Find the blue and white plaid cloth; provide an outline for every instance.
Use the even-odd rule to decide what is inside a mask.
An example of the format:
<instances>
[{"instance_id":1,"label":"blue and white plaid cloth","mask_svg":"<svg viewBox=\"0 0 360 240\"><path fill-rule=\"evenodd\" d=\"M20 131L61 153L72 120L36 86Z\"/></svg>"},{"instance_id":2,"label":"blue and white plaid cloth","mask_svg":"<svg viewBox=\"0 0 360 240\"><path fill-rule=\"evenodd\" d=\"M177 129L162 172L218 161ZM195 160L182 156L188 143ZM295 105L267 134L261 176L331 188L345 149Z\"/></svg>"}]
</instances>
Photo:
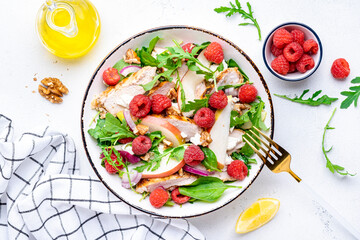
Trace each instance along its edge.
<instances>
[{"instance_id":1,"label":"blue and white plaid cloth","mask_svg":"<svg viewBox=\"0 0 360 240\"><path fill-rule=\"evenodd\" d=\"M130 207L111 194L102 184L99 180L86 176L79 176L79 169L75 145L70 137L61 133L51 131L47 128L39 133L24 132L19 139L14 141L12 135L13 131L12 120L0 114L0 239L109 239L205 239L202 234L186 220L180 219L163 219L151 217Z\"/></svg>"}]
</instances>

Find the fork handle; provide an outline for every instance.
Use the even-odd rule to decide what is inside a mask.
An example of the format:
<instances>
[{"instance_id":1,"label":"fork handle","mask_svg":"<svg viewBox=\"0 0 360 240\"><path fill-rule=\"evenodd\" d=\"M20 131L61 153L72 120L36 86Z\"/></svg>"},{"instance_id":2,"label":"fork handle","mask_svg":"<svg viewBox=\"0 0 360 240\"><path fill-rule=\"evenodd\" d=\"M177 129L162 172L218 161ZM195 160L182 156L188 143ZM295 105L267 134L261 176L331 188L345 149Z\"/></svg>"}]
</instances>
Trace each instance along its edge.
<instances>
[{"instance_id":1,"label":"fork handle","mask_svg":"<svg viewBox=\"0 0 360 240\"><path fill-rule=\"evenodd\" d=\"M347 231L352 234L355 238L360 240L360 234L344 217L338 213L339 212L335 209L326 201L319 195L307 184L303 181L299 181L299 183L306 192L313 197L313 199L329 212L329 214L333 216Z\"/></svg>"}]
</instances>

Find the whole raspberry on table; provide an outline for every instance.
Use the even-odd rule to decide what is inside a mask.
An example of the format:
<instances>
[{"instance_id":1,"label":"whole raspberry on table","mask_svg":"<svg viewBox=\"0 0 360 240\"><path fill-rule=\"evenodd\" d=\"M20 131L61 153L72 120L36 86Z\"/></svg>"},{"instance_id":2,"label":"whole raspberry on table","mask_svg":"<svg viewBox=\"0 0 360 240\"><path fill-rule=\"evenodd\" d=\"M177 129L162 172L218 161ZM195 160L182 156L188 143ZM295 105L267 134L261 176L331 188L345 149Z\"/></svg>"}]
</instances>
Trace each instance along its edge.
<instances>
[{"instance_id":1,"label":"whole raspberry on table","mask_svg":"<svg viewBox=\"0 0 360 240\"><path fill-rule=\"evenodd\" d=\"M223 49L222 48L220 44L216 42L211 42L204 51L204 55L207 60L214 63L219 64L223 61L224 57Z\"/></svg>"},{"instance_id":2,"label":"whole raspberry on table","mask_svg":"<svg viewBox=\"0 0 360 240\"><path fill-rule=\"evenodd\" d=\"M182 195L180 192L178 187L174 189L171 193L171 197L174 202L178 204L183 204L187 202L190 198L189 196Z\"/></svg>"},{"instance_id":3,"label":"whole raspberry on table","mask_svg":"<svg viewBox=\"0 0 360 240\"><path fill-rule=\"evenodd\" d=\"M169 198L169 194L164 188L160 187L158 187L150 193L149 200L152 206L156 207L154 208L159 208L163 206L168 200Z\"/></svg>"},{"instance_id":4,"label":"whole raspberry on table","mask_svg":"<svg viewBox=\"0 0 360 240\"><path fill-rule=\"evenodd\" d=\"M248 170L245 164L240 160L235 160L231 162L231 163L227 168L227 172L229 176L238 180L244 180L248 173Z\"/></svg>"},{"instance_id":5,"label":"whole raspberry on table","mask_svg":"<svg viewBox=\"0 0 360 240\"><path fill-rule=\"evenodd\" d=\"M311 54L315 54L317 53L319 48L318 44L315 40L311 39L307 40L306 40L303 45L304 52Z\"/></svg>"},{"instance_id":6,"label":"whole raspberry on table","mask_svg":"<svg viewBox=\"0 0 360 240\"><path fill-rule=\"evenodd\" d=\"M283 54L283 49L281 49L277 48L273 43L271 46L271 51L274 56L277 57Z\"/></svg>"},{"instance_id":7,"label":"whole raspberry on table","mask_svg":"<svg viewBox=\"0 0 360 240\"><path fill-rule=\"evenodd\" d=\"M191 53L193 48L195 47L195 44L191 43L188 43L184 45L183 44L182 49L186 52Z\"/></svg>"},{"instance_id":8,"label":"whole raspberry on table","mask_svg":"<svg viewBox=\"0 0 360 240\"><path fill-rule=\"evenodd\" d=\"M290 62L295 62L301 58L304 52L304 51L302 47L299 43L295 42L293 42L289 44L284 48L283 53L284 57Z\"/></svg>"},{"instance_id":9,"label":"whole raspberry on table","mask_svg":"<svg viewBox=\"0 0 360 240\"><path fill-rule=\"evenodd\" d=\"M289 32L284 28L280 28L275 31L273 38L273 43L276 47L281 49L285 47L288 44L292 42L293 42L293 37L290 32Z\"/></svg>"},{"instance_id":10,"label":"whole raspberry on table","mask_svg":"<svg viewBox=\"0 0 360 240\"><path fill-rule=\"evenodd\" d=\"M194 120L197 125L203 128L209 128L213 126L215 122L215 116L214 112L211 109L204 107L197 111L194 117Z\"/></svg>"},{"instance_id":11,"label":"whole raspberry on table","mask_svg":"<svg viewBox=\"0 0 360 240\"><path fill-rule=\"evenodd\" d=\"M280 74L285 75L289 72L289 64L288 60L283 56L285 55L281 55L277 57L271 62L271 68L275 71Z\"/></svg>"},{"instance_id":12,"label":"whole raspberry on table","mask_svg":"<svg viewBox=\"0 0 360 240\"><path fill-rule=\"evenodd\" d=\"M147 116L151 109L151 101L149 97L141 94L137 95L130 101L129 108L131 115L132 115L139 118L143 118L143 117Z\"/></svg>"},{"instance_id":13,"label":"whole raspberry on table","mask_svg":"<svg viewBox=\"0 0 360 240\"><path fill-rule=\"evenodd\" d=\"M304 37L304 32L303 32L300 30L296 29L291 31L291 35L293 36L293 41L298 43L302 46L303 45L305 40L304 41L305 35Z\"/></svg>"},{"instance_id":14,"label":"whole raspberry on table","mask_svg":"<svg viewBox=\"0 0 360 240\"><path fill-rule=\"evenodd\" d=\"M143 155L148 152L152 145L151 139L149 137L141 135L135 138L132 143L132 151L133 151L135 155Z\"/></svg>"},{"instance_id":15,"label":"whole raspberry on table","mask_svg":"<svg viewBox=\"0 0 360 240\"><path fill-rule=\"evenodd\" d=\"M208 100L210 106L216 109L224 109L227 105L228 103L228 99L224 91L220 90L217 92L215 92L210 96L209 101Z\"/></svg>"},{"instance_id":16,"label":"whole raspberry on table","mask_svg":"<svg viewBox=\"0 0 360 240\"><path fill-rule=\"evenodd\" d=\"M119 143L122 144L126 144L133 141L134 138L130 137L126 138L123 138L118 140Z\"/></svg>"},{"instance_id":17,"label":"whole raspberry on table","mask_svg":"<svg viewBox=\"0 0 360 240\"><path fill-rule=\"evenodd\" d=\"M153 112L158 114L162 112L164 110L172 106L171 100L166 96L161 94L157 94L151 97L151 104L152 110Z\"/></svg>"},{"instance_id":18,"label":"whole raspberry on table","mask_svg":"<svg viewBox=\"0 0 360 240\"><path fill-rule=\"evenodd\" d=\"M113 152L110 156L112 162L111 165L108 161L108 159L106 159L104 154L103 153L100 155L100 159L104 159L105 168L108 173L113 174L117 173L119 170L123 169L123 166L121 165L120 164L118 160L117 161L117 157ZM115 165L116 167L112 166Z\"/></svg>"},{"instance_id":19,"label":"whole raspberry on table","mask_svg":"<svg viewBox=\"0 0 360 240\"><path fill-rule=\"evenodd\" d=\"M117 69L110 67L104 71L103 74L103 80L105 83L106 84L110 86L116 85L120 80L120 76Z\"/></svg>"},{"instance_id":20,"label":"whole raspberry on table","mask_svg":"<svg viewBox=\"0 0 360 240\"><path fill-rule=\"evenodd\" d=\"M201 163L201 161L203 161L205 157L203 152L198 145L189 145L191 146L187 147L184 153L184 159L185 163L191 166L195 166Z\"/></svg>"},{"instance_id":21,"label":"whole raspberry on table","mask_svg":"<svg viewBox=\"0 0 360 240\"><path fill-rule=\"evenodd\" d=\"M350 70L349 63L343 58L339 58L334 61L331 68L331 72L334 78L339 79L343 79L349 76L350 72Z\"/></svg>"},{"instance_id":22,"label":"whole raspberry on table","mask_svg":"<svg viewBox=\"0 0 360 240\"><path fill-rule=\"evenodd\" d=\"M292 73L297 71L296 68L296 63L294 62L290 62L289 65L289 69L288 73Z\"/></svg>"},{"instance_id":23,"label":"whole raspberry on table","mask_svg":"<svg viewBox=\"0 0 360 240\"><path fill-rule=\"evenodd\" d=\"M315 65L315 63L312 57L306 54L302 54L304 55L296 62L296 68L299 72L304 73L307 71L312 69Z\"/></svg>"},{"instance_id":24,"label":"whole raspberry on table","mask_svg":"<svg viewBox=\"0 0 360 240\"><path fill-rule=\"evenodd\" d=\"M255 101L258 93L256 87L251 84L246 84L242 86L241 86L239 90L239 94L238 94L240 102L245 103L251 103Z\"/></svg>"}]
</instances>

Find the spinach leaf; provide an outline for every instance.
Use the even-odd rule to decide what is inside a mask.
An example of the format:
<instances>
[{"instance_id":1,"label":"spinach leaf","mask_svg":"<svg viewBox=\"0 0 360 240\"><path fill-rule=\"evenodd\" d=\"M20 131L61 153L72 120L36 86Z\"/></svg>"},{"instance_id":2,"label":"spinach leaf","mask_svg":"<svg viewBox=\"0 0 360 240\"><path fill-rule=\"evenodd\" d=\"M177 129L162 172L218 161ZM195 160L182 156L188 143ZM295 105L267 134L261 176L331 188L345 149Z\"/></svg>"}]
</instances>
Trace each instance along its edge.
<instances>
[{"instance_id":1,"label":"spinach leaf","mask_svg":"<svg viewBox=\"0 0 360 240\"><path fill-rule=\"evenodd\" d=\"M155 46L160 39L161 38L157 36L155 37L151 40L149 44L149 49L148 47L147 52L151 54L153 50L155 47Z\"/></svg>"},{"instance_id":2,"label":"spinach leaf","mask_svg":"<svg viewBox=\"0 0 360 240\"><path fill-rule=\"evenodd\" d=\"M227 188L241 188L240 186L238 187L239 186L226 185L223 181L218 178L214 177L201 177L196 180L196 181L189 185L180 187L179 186L179 190L181 194L187 196L200 200L208 202L213 202L219 199Z\"/></svg>"},{"instance_id":3,"label":"spinach leaf","mask_svg":"<svg viewBox=\"0 0 360 240\"><path fill-rule=\"evenodd\" d=\"M333 102L339 99L337 98L332 98L326 95L324 95L315 100L315 98L319 96L321 94L322 90L316 91L312 96L307 99L303 99L303 96L310 91L307 89L305 90L304 90L300 97L295 96L294 98L291 98L285 95L282 95L274 94L275 96L289 100L293 102L301 103L302 104L306 104L312 106L318 106L322 104L326 105L330 105Z\"/></svg>"},{"instance_id":4,"label":"spinach leaf","mask_svg":"<svg viewBox=\"0 0 360 240\"><path fill-rule=\"evenodd\" d=\"M116 63L115 64L113 67L113 68L117 69L119 74L120 74L120 71L125 67L131 65L127 63L123 60L125 59L122 59L120 60ZM124 77L126 77L125 75Z\"/></svg>"},{"instance_id":5,"label":"spinach leaf","mask_svg":"<svg viewBox=\"0 0 360 240\"><path fill-rule=\"evenodd\" d=\"M245 80L245 82L249 80L249 78L245 73L236 62L235 60L231 59L230 59L227 61L226 62L229 68L237 67L239 71L242 75Z\"/></svg>"},{"instance_id":6,"label":"spinach leaf","mask_svg":"<svg viewBox=\"0 0 360 240\"><path fill-rule=\"evenodd\" d=\"M169 159L174 159L178 161L179 161L183 160L184 156L185 149L184 146L179 146L175 148L174 148L171 153L169 157Z\"/></svg>"},{"instance_id":7,"label":"spinach leaf","mask_svg":"<svg viewBox=\"0 0 360 240\"><path fill-rule=\"evenodd\" d=\"M347 97L341 104L340 108L343 109L347 109L353 102L355 107L357 107L357 105L358 99L360 95L360 85L356 85L358 86L353 86L348 89L352 91L344 91L340 94ZM360 77L355 77L351 82L351 83L356 84L360 83Z\"/></svg>"},{"instance_id":8,"label":"spinach leaf","mask_svg":"<svg viewBox=\"0 0 360 240\"><path fill-rule=\"evenodd\" d=\"M251 169L251 165L249 164L255 164L257 163L256 159L251 159L247 156L244 154L240 152L233 152L231 155L231 157L235 160L240 160L244 162L248 169L249 170ZM251 171L248 171L248 177L250 172Z\"/></svg>"},{"instance_id":9,"label":"spinach leaf","mask_svg":"<svg viewBox=\"0 0 360 240\"><path fill-rule=\"evenodd\" d=\"M215 154L211 149L204 147L201 148L201 149L203 152L205 157L203 161L201 162L207 170L213 171L217 171L221 172L222 171L218 169L218 165L217 158Z\"/></svg>"}]
</instances>

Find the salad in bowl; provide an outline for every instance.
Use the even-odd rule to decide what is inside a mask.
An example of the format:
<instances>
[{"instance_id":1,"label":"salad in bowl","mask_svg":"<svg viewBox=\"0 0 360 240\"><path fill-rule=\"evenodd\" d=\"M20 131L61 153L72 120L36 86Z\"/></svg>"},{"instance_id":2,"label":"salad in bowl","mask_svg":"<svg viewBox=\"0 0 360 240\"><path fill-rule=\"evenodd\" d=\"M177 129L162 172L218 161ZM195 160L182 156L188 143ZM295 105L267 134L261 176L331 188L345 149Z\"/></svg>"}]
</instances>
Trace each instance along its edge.
<instances>
[{"instance_id":1,"label":"salad in bowl","mask_svg":"<svg viewBox=\"0 0 360 240\"><path fill-rule=\"evenodd\" d=\"M117 186L121 188L122 199L130 195L139 202L145 202L147 212L156 214L163 209L207 204L211 205L219 201L226 193L240 190L244 181L248 187L247 177L253 178L252 167L261 164L256 159L253 151L243 140L244 133L253 126L265 131L269 129L266 123L267 115L266 105L252 81L236 60L227 56L220 41L207 41L201 42L183 41L177 38L166 42L160 35L154 35L148 44L135 46L126 50L113 65L105 68L98 72L104 88L92 97L90 107L97 112L91 125L87 130L87 134L97 146L97 157L92 156L92 161L97 161L103 168L102 172L107 174Z\"/></svg>"}]
</instances>

